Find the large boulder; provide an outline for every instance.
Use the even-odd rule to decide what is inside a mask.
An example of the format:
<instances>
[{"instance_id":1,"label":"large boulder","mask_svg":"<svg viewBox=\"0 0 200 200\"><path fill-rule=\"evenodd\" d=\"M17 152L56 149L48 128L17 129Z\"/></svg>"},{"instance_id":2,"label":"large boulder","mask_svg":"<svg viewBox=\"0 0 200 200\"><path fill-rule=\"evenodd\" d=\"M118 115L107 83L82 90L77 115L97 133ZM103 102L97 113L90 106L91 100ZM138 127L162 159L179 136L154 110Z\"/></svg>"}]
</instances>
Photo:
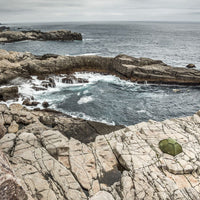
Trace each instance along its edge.
<instances>
[{"instance_id":1,"label":"large boulder","mask_svg":"<svg viewBox=\"0 0 200 200\"><path fill-rule=\"evenodd\" d=\"M6 101L12 99L17 99L19 96L18 92L18 88L17 86L14 86L10 87L6 87L0 88L0 100L2 101Z\"/></svg>"}]
</instances>

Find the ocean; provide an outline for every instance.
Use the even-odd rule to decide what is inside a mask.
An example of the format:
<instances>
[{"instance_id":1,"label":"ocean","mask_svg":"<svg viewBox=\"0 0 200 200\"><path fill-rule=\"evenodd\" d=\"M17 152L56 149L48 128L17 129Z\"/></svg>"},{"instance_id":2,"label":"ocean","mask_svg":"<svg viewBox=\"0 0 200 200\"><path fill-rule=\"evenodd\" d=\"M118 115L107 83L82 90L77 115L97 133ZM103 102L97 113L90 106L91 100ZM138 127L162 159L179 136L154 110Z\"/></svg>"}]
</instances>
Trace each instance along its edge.
<instances>
[{"instance_id":1,"label":"ocean","mask_svg":"<svg viewBox=\"0 0 200 200\"><path fill-rule=\"evenodd\" d=\"M182 86L141 84L133 83L122 80L114 76L89 73L76 73L75 76L85 78L89 81L89 83L77 84L63 84L58 77L54 77L56 81L56 88L52 88L46 91L34 91L30 89L32 84L36 82L40 85L40 81L33 77L33 80L20 83L20 92L25 96L34 96L35 100L42 102L47 100L50 104L50 107L59 110L72 116L113 124L117 124L130 125L151 119L160 121L165 119L190 115L196 112L200 109L200 98L199 87L186 87ZM87 55L116 56L119 54L125 54L136 57L147 57L161 60L169 65L180 67L184 67L190 63L195 64L200 70L200 23L165 22L81 22L75 22L71 23L51 23L19 24L8 24L14 30L39 30L46 31L64 29L82 33L84 41L26 41L4 44L0 44L0 48L10 51L27 51L37 55L51 53L65 55Z\"/></svg>"}]
</instances>

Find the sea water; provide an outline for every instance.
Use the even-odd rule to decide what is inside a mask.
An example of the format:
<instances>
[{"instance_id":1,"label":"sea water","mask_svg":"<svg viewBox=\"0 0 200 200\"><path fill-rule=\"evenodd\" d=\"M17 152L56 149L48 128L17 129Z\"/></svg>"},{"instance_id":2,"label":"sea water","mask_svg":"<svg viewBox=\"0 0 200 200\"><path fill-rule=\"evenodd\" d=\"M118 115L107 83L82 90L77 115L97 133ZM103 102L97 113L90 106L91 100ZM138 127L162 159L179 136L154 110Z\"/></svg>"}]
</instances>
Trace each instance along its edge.
<instances>
[{"instance_id":1,"label":"sea water","mask_svg":"<svg viewBox=\"0 0 200 200\"><path fill-rule=\"evenodd\" d=\"M36 91L32 89L32 84L41 86L41 81L34 77L29 81L24 81L15 80L12 84L19 84L20 92L23 96L29 97L34 96L35 100L41 102L48 101L51 108L59 110L72 116L113 124L119 124L130 125L151 119L160 121L165 119L190 115L196 112L200 109L200 96L199 87L193 87L164 85L139 84L121 80L115 76L90 73L75 73L75 77L88 79L88 83L78 84L70 84L62 83L61 77L54 77L56 84L56 88L49 88L45 91ZM116 56L121 53L130 55L136 57L149 57L155 59L159 59L172 66L184 67L189 63L194 63L200 70L200 57L198 52L200 52L200 23L134 22L114 22L110 23L106 22L92 23L92 22L66 23L26 24L11 24L11 29L17 30L19 27L23 30L39 29L43 31L62 29L67 29L82 33L83 37L83 41L25 41L6 44L1 44L0 48L15 51L27 51L37 55L41 55L47 53L51 53L65 55L87 55Z\"/></svg>"}]
</instances>

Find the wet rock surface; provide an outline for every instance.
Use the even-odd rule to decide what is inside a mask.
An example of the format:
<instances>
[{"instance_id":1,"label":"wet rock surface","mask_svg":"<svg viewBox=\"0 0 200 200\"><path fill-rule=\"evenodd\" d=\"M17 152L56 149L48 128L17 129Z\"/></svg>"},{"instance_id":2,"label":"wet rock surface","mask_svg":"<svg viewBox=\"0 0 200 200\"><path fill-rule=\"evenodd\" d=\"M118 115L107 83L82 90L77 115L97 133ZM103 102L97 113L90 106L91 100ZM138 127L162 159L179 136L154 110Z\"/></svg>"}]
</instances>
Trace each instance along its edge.
<instances>
[{"instance_id":1,"label":"wet rock surface","mask_svg":"<svg viewBox=\"0 0 200 200\"><path fill-rule=\"evenodd\" d=\"M43 32L35 30L31 30L33 31L5 31L1 32L0 30L0 42L14 42L26 40L63 40L61 41L70 40L82 40L82 35L79 33L72 32L67 30L60 30L47 32ZM1 27L0 29L1 31Z\"/></svg>"},{"instance_id":2,"label":"wet rock surface","mask_svg":"<svg viewBox=\"0 0 200 200\"><path fill-rule=\"evenodd\" d=\"M185 67L190 68L195 68L197 67L193 64L189 64Z\"/></svg>"},{"instance_id":3,"label":"wet rock surface","mask_svg":"<svg viewBox=\"0 0 200 200\"><path fill-rule=\"evenodd\" d=\"M194 200L199 199L200 193L200 180L199 176L200 170L200 142L199 138L200 126L200 112L197 113L192 116L183 118L166 120L162 122L150 121L123 128L118 126L118 130L112 130L107 127L103 128L103 124L92 124L93 131L90 130L91 126L88 121L71 118L58 112L48 111L31 111L18 104L12 104L9 108L5 105L0 105L1 118L2 124L7 130L12 125L14 131L5 131L5 135L0 139L0 149L8 158L10 167L20 182L25 194L30 198L39 200L42 199L70 199L74 200L81 199L89 199L93 200L100 199L112 200L149 199L190 199ZM183 152L175 156L171 156L162 152L159 148L159 141L168 138L174 138L183 147ZM92 139L87 134L95 135ZM85 141L83 136L88 137Z\"/></svg>"}]
</instances>

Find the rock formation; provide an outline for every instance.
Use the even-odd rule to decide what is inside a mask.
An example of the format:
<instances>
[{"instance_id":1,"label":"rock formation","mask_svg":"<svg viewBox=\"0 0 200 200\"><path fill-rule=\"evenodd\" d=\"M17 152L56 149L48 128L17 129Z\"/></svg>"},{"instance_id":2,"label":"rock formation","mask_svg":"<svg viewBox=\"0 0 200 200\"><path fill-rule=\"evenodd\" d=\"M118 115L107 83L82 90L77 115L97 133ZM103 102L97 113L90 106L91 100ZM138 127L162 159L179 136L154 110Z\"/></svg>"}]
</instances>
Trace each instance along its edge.
<instances>
[{"instance_id":1,"label":"rock formation","mask_svg":"<svg viewBox=\"0 0 200 200\"><path fill-rule=\"evenodd\" d=\"M190 69L178 67L172 67L165 64L162 61L145 58L136 58L125 55L120 55L114 58L109 57L91 56L61 56L53 55L51 58L51 55L45 56L35 56L30 53L12 52L8 52L4 50L0 50L0 84L7 83L8 81L20 76L25 77L29 77L32 75L36 75L40 77L44 77L50 74L58 74L62 73L68 74L72 73L76 71L85 71L100 72L109 74L113 74L121 78L126 79L140 83L149 82L149 83L166 84L173 84L196 85L200 85L200 71L196 69Z\"/></svg>"},{"instance_id":2,"label":"rock formation","mask_svg":"<svg viewBox=\"0 0 200 200\"><path fill-rule=\"evenodd\" d=\"M0 88L0 101L6 101L11 99L15 99L19 97L18 92L18 87L16 86L12 86L10 87L6 87Z\"/></svg>"},{"instance_id":3,"label":"rock formation","mask_svg":"<svg viewBox=\"0 0 200 200\"><path fill-rule=\"evenodd\" d=\"M82 40L82 35L79 33L69 31L65 30L61 30L46 32L44 32L32 30L33 31L6 31L0 32L0 42L14 42L26 40L63 40L61 41L70 40Z\"/></svg>"},{"instance_id":4,"label":"rock formation","mask_svg":"<svg viewBox=\"0 0 200 200\"><path fill-rule=\"evenodd\" d=\"M10 28L5 26L0 26L0 32L7 30L11 29ZM1 24L0 23L0 25L1 25Z\"/></svg>"},{"instance_id":5,"label":"rock formation","mask_svg":"<svg viewBox=\"0 0 200 200\"><path fill-rule=\"evenodd\" d=\"M193 64L189 64L185 67L190 68L195 68L197 67Z\"/></svg>"},{"instance_id":6,"label":"rock formation","mask_svg":"<svg viewBox=\"0 0 200 200\"><path fill-rule=\"evenodd\" d=\"M199 177L200 171L200 142L199 138L200 126L200 112L189 117L167 120L160 122L153 121L145 122L114 131L112 127L109 131L106 131L108 126L100 124L99 129L96 123L70 118L60 113L56 113L44 111L31 111L18 104L12 104L9 108L5 105L0 105L0 114L2 123L7 129L6 133L0 141L0 149L8 158L12 170L17 178L21 183L20 191L31 198L39 200L60 200L64 199L73 200L83 199L98 200L125 200L136 199L140 200L161 199L190 199L195 200L199 199L200 193L200 181ZM183 152L174 157L163 153L159 148L159 141L167 138L174 138L183 147ZM9 129L9 127L15 125L15 129ZM0 153L0 161L4 157ZM16 130L16 123L18 126Z\"/></svg>"},{"instance_id":7,"label":"rock formation","mask_svg":"<svg viewBox=\"0 0 200 200\"><path fill-rule=\"evenodd\" d=\"M135 199L139 200L162 199L185 199L198 200L200 195L200 111L192 116L183 118L166 120L162 122L150 121L127 127L121 126L111 126L96 122L73 118L58 112L48 109L42 110L38 109L30 110L18 104L12 104L8 107L0 103L0 152L0 176L0 198L6 199L63 200L82 200L86 199L95 200L126 200ZM178 68L169 66L160 61L143 58L134 58L123 54L113 58L94 56L60 56L56 55L36 56L29 53L9 52L0 49L0 85L18 77L30 78L31 75L37 75L42 79L51 74L70 74L76 71L89 71L113 74L132 81L158 83L200 85L200 71L194 69ZM159 141L173 137L182 147L183 152L173 156L163 153L159 147ZM47 87L54 87L54 80L48 78Z\"/></svg>"}]
</instances>

